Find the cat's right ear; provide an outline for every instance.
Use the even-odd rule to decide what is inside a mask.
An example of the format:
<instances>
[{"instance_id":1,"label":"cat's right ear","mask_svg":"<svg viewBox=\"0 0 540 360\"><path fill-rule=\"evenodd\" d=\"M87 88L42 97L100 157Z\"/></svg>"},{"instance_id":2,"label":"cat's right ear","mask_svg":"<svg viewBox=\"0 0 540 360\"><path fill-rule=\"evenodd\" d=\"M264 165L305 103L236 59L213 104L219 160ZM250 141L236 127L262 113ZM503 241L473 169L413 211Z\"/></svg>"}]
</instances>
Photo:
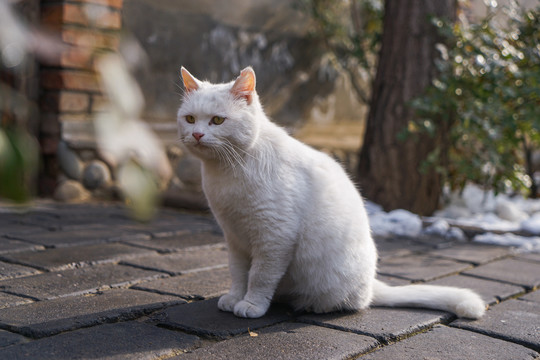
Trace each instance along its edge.
<instances>
[{"instance_id":1,"label":"cat's right ear","mask_svg":"<svg viewBox=\"0 0 540 360\"><path fill-rule=\"evenodd\" d=\"M183 67L181 69L181 73L184 85L185 91L187 93L189 93L198 89L200 85L200 81L197 79L192 75Z\"/></svg>"}]
</instances>

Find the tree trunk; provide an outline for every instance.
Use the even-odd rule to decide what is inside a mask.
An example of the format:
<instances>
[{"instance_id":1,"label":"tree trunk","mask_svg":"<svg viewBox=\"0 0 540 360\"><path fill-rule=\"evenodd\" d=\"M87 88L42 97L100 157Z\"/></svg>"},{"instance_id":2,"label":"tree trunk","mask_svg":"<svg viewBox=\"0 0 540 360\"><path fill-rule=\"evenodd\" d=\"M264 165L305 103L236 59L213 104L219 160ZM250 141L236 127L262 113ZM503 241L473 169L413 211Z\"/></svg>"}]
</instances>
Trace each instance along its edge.
<instances>
[{"instance_id":1,"label":"tree trunk","mask_svg":"<svg viewBox=\"0 0 540 360\"><path fill-rule=\"evenodd\" d=\"M387 210L401 208L425 215L431 214L437 208L442 188L442 178L433 168L421 173L419 169L426 156L435 149L436 145L444 142L444 137L448 124L437 123L437 134L431 136L424 134L400 140L396 136L404 130L409 122L414 119L414 112L407 103L414 98L420 96L436 74L434 61L440 55L434 46L441 40L437 34L436 27L431 24L430 16L455 19L456 7L456 0L386 0L382 43L377 72L374 84L364 143L360 153L358 173L363 195L369 199L381 205Z\"/></svg>"}]
</instances>

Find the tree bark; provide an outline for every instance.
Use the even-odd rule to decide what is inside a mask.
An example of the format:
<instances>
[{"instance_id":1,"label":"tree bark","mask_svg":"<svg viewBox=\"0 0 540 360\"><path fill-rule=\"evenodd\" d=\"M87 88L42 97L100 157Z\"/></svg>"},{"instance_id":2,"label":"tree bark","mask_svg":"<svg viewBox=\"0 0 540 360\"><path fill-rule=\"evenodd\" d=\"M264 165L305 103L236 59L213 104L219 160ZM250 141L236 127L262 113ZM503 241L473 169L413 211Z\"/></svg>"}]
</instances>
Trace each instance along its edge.
<instances>
[{"instance_id":1,"label":"tree bark","mask_svg":"<svg viewBox=\"0 0 540 360\"><path fill-rule=\"evenodd\" d=\"M398 141L397 135L404 130L409 122L414 119L414 111L407 104L414 98L420 96L436 75L435 60L440 54L434 46L441 40L431 22L430 16L442 17L454 20L456 15L456 0L385 0L385 10L383 34L378 66L374 84L364 143L360 153L358 172L362 192L365 197L383 206L385 210L403 208L425 216L437 209L442 189L442 178L433 168L421 173L419 167L430 152L434 150L437 144L444 144L444 134L449 125L437 122L437 133L433 136L423 134Z\"/></svg>"}]
</instances>

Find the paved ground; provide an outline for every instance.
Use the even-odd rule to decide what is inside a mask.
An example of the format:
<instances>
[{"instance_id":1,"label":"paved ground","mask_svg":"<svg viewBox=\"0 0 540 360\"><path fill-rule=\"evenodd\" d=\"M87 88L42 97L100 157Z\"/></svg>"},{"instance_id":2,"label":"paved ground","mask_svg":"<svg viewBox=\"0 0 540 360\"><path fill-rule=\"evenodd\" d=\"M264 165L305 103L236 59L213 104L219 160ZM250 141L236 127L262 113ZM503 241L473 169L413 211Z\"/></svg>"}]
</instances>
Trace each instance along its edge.
<instances>
[{"instance_id":1,"label":"paved ground","mask_svg":"<svg viewBox=\"0 0 540 360\"><path fill-rule=\"evenodd\" d=\"M340 313L324 315L296 314L286 307L274 306L262 319L246 320L216 310L217 296L225 292L229 284L226 249L219 229L210 216L164 209L149 226L132 222L120 204L59 205L52 203L42 203L26 214L15 214L0 205L0 359L352 359L539 359L540 348L540 254L515 254L508 248L467 243L448 243L439 239L380 239L380 277L392 284L404 284L412 281L469 287L477 290L491 307L480 321L457 320L451 314L431 310L375 308L360 313Z\"/></svg>"}]
</instances>

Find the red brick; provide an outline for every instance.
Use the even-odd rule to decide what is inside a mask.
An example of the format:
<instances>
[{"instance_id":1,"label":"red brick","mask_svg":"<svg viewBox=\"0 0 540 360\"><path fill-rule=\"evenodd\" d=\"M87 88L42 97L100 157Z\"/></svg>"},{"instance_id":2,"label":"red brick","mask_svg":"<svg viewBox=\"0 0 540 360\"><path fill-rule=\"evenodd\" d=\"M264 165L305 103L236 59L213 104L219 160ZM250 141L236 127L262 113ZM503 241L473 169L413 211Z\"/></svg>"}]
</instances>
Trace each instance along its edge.
<instances>
[{"instance_id":1,"label":"red brick","mask_svg":"<svg viewBox=\"0 0 540 360\"><path fill-rule=\"evenodd\" d=\"M46 70L41 72L41 83L44 88L58 90L66 89L71 90L86 90L96 92L100 92L100 87L95 73L72 70Z\"/></svg>"},{"instance_id":2,"label":"red brick","mask_svg":"<svg viewBox=\"0 0 540 360\"><path fill-rule=\"evenodd\" d=\"M109 101L107 97L102 95L93 95L92 97L91 112L95 112L104 111L104 110L109 103Z\"/></svg>"},{"instance_id":3,"label":"red brick","mask_svg":"<svg viewBox=\"0 0 540 360\"><path fill-rule=\"evenodd\" d=\"M83 48L72 46L62 53L58 65L64 67L84 69L93 69L93 60L94 50L90 48Z\"/></svg>"},{"instance_id":4,"label":"red brick","mask_svg":"<svg viewBox=\"0 0 540 360\"><path fill-rule=\"evenodd\" d=\"M61 33L62 40L68 44L73 45L80 47L86 48L109 49L116 49L118 46L119 40L118 36L112 34L108 34L96 31L94 31L83 29L67 28L62 30L62 35Z\"/></svg>"},{"instance_id":5,"label":"red brick","mask_svg":"<svg viewBox=\"0 0 540 360\"><path fill-rule=\"evenodd\" d=\"M70 0L71 3L92 4L94 4L106 6L117 9L121 9L123 4L123 0ZM57 0L41 0L42 4L56 3L59 1Z\"/></svg>"},{"instance_id":6,"label":"red brick","mask_svg":"<svg viewBox=\"0 0 540 360\"><path fill-rule=\"evenodd\" d=\"M79 25L91 28L108 29L121 29L121 14L118 10L105 6L93 4L79 3L80 4L65 3L63 4L58 4L44 5L42 11L41 20L43 24L56 29L61 29L62 25ZM95 13L95 18L91 17Z\"/></svg>"},{"instance_id":7,"label":"red brick","mask_svg":"<svg viewBox=\"0 0 540 360\"><path fill-rule=\"evenodd\" d=\"M50 92L43 95L41 101L41 110L47 112L87 112L89 107L89 94L81 93L77 93L65 91L52 93Z\"/></svg>"}]
</instances>

